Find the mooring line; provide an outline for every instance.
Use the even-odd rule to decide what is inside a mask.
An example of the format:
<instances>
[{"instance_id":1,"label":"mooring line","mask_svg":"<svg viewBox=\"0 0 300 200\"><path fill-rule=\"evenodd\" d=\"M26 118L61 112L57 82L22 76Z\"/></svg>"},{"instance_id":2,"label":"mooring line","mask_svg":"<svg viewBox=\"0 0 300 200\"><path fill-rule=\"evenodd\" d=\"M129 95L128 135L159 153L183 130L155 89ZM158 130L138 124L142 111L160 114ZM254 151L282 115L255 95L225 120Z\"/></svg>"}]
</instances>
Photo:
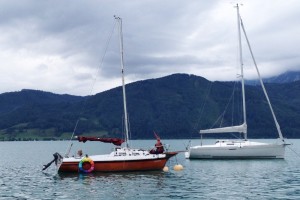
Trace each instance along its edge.
<instances>
[{"instance_id":1,"label":"mooring line","mask_svg":"<svg viewBox=\"0 0 300 200\"><path fill-rule=\"evenodd\" d=\"M287 147L293 152L300 158L300 154L298 153L290 147L288 145Z\"/></svg>"}]
</instances>

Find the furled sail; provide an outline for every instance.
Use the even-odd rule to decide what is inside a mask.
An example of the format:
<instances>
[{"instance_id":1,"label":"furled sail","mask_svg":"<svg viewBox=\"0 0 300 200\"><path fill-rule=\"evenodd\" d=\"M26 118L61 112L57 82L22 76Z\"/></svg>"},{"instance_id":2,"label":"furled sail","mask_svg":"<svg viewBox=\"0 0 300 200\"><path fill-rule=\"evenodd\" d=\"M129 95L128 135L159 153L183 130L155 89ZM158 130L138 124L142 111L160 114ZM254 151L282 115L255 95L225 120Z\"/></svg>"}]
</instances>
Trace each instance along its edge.
<instances>
[{"instance_id":1,"label":"furled sail","mask_svg":"<svg viewBox=\"0 0 300 200\"><path fill-rule=\"evenodd\" d=\"M87 141L98 141L106 143L111 143L115 145L120 146L124 141L123 139L117 138L106 138L92 137L78 136L77 138L79 142L81 142L85 143Z\"/></svg>"},{"instance_id":2,"label":"furled sail","mask_svg":"<svg viewBox=\"0 0 300 200\"><path fill-rule=\"evenodd\" d=\"M243 125L235 126L228 127L216 128L212 129L200 130L201 135L202 134L213 133L222 133L235 132L246 133L247 131L247 124L245 123L241 124Z\"/></svg>"}]
</instances>

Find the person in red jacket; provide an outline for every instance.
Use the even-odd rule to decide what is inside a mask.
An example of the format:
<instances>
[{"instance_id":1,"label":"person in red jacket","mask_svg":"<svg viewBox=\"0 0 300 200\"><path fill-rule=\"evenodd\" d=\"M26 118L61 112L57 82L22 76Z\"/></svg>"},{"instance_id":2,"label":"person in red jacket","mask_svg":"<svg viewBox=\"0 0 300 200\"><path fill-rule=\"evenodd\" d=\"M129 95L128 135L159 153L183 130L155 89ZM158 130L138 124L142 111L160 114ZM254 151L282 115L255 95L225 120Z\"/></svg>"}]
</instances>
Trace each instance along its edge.
<instances>
[{"instance_id":1,"label":"person in red jacket","mask_svg":"<svg viewBox=\"0 0 300 200\"><path fill-rule=\"evenodd\" d=\"M164 148L162 142L161 144L160 137L155 133L154 133L157 140L156 144L155 145L155 149L153 149L149 152L152 154L160 154L164 152Z\"/></svg>"}]
</instances>

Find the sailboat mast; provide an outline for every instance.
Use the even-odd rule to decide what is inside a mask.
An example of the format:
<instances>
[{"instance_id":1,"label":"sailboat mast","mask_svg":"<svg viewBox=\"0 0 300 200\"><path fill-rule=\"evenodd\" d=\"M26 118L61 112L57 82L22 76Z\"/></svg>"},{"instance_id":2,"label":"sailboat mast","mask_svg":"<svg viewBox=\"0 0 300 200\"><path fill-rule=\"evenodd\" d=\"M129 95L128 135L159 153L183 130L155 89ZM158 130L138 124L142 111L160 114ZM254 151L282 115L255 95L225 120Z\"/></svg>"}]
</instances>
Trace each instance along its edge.
<instances>
[{"instance_id":1,"label":"sailboat mast","mask_svg":"<svg viewBox=\"0 0 300 200\"><path fill-rule=\"evenodd\" d=\"M124 115L125 133L126 141L125 139L126 145L126 147L129 147L129 136L128 119L127 109L126 98L125 82L124 73L124 66L123 49L123 42L122 25L122 19L119 17L114 16L117 21L119 30L119 40L120 52L121 64L122 82L123 97Z\"/></svg>"},{"instance_id":2,"label":"sailboat mast","mask_svg":"<svg viewBox=\"0 0 300 200\"><path fill-rule=\"evenodd\" d=\"M243 63L242 50L241 37L240 22L239 5L239 4L236 5L237 11L237 22L238 30L239 48L239 54L240 60L241 74L242 92L243 109L243 113L244 125L247 126L246 117L246 111L245 94L244 78ZM247 140L247 127L244 132L244 139Z\"/></svg>"},{"instance_id":3,"label":"sailboat mast","mask_svg":"<svg viewBox=\"0 0 300 200\"><path fill-rule=\"evenodd\" d=\"M273 109L269 98L266 90L262 79L256 63L252 50L251 46L246 33L242 20L241 21L241 26L245 37L248 45L249 50L251 54L251 56L255 66L259 79L261 85L266 98L268 103L276 126L278 134L279 134L279 138L284 142L284 140L280 127Z\"/></svg>"}]
</instances>

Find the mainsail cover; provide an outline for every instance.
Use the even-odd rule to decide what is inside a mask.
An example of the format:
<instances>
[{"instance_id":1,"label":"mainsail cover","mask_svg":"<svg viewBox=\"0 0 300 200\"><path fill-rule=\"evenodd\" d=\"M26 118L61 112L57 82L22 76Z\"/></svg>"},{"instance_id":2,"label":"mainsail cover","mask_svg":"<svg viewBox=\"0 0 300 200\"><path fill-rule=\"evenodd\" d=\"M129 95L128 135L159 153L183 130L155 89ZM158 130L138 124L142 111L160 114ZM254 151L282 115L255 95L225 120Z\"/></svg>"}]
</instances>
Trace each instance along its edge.
<instances>
[{"instance_id":1,"label":"mainsail cover","mask_svg":"<svg viewBox=\"0 0 300 200\"><path fill-rule=\"evenodd\" d=\"M111 143L117 146L120 146L124 141L123 139L117 138L104 138L94 137L78 136L77 138L79 142L81 142L85 143L87 141L98 141L106 143Z\"/></svg>"},{"instance_id":2,"label":"mainsail cover","mask_svg":"<svg viewBox=\"0 0 300 200\"><path fill-rule=\"evenodd\" d=\"M228 133L233 132L246 133L247 131L247 127L246 123L241 124L243 125L235 126L228 127L216 128L212 129L200 130L201 135L202 134L213 133Z\"/></svg>"}]
</instances>

